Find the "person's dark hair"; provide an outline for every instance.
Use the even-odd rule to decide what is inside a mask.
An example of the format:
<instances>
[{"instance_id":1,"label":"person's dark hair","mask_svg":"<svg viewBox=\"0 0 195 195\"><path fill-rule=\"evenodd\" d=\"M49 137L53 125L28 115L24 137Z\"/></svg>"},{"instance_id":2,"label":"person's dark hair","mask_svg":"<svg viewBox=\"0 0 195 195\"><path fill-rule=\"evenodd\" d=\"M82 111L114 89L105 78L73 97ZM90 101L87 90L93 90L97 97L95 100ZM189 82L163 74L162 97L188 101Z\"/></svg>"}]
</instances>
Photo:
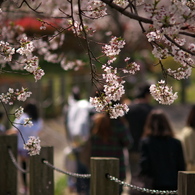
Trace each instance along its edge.
<instances>
[{"instance_id":1,"label":"person's dark hair","mask_svg":"<svg viewBox=\"0 0 195 195\"><path fill-rule=\"evenodd\" d=\"M150 85L148 83L144 83L144 84L139 85L136 90L135 94L135 98L145 98L146 96L146 95L150 94L150 89L149 91Z\"/></svg>"},{"instance_id":2,"label":"person's dark hair","mask_svg":"<svg viewBox=\"0 0 195 195\"><path fill-rule=\"evenodd\" d=\"M2 111L0 111L0 120L3 118L4 114L4 112Z\"/></svg>"},{"instance_id":3,"label":"person's dark hair","mask_svg":"<svg viewBox=\"0 0 195 195\"><path fill-rule=\"evenodd\" d=\"M195 128L195 105L192 105L191 109L189 113L186 121L186 125L193 128L194 130Z\"/></svg>"},{"instance_id":4,"label":"person's dark hair","mask_svg":"<svg viewBox=\"0 0 195 195\"><path fill-rule=\"evenodd\" d=\"M92 134L95 134L101 137L101 138L104 142L108 142L108 140L111 134L111 120L107 113L96 113L94 116L94 122L92 130Z\"/></svg>"},{"instance_id":5,"label":"person's dark hair","mask_svg":"<svg viewBox=\"0 0 195 195\"><path fill-rule=\"evenodd\" d=\"M72 95L74 99L78 101L78 99L79 101L81 97L80 96L80 90L78 86L74 86L72 89Z\"/></svg>"},{"instance_id":6,"label":"person's dark hair","mask_svg":"<svg viewBox=\"0 0 195 195\"><path fill-rule=\"evenodd\" d=\"M143 136L166 136L173 137L173 131L169 121L167 117L164 112L160 109L153 109L149 114L146 121L144 129L144 133Z\"/></svg>"},{"instance_id":7,"label":"person's dark hair","mask_svg":"<svg viewBox=\"0 0 195 195\"><path fill-rule=\"evenodd\" d=\"M25 106L24 107L24 112L27 113L32 120L33 121L37 121L39 117L39 112L36 104L35 101L31 100L32 101L27 102Z\"/></svg>"}]
</instances>

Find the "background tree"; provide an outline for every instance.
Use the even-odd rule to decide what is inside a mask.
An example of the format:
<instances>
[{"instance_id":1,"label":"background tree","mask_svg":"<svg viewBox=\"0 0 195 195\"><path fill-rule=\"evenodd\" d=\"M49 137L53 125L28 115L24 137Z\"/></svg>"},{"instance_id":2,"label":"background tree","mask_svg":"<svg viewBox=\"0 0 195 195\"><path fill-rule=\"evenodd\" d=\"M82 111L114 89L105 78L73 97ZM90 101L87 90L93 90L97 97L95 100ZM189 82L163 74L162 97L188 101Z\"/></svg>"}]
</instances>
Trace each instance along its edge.
<instances>
[{"instance_id":1,"label":"background tree","mask_svg":"<svg viewBox=\"0 0 195 195\"><path fill-rule=\"evenodd\" d=\"M11 71L21 73L21 70L33 75L36 81L40 80L44 74L44 70L40 67L39 60L43 59L48 62L59 63L64 70L69 70L71 69L79 71L82 66L89 65L92 84L97 88L98 94L96 97L91 97L90 101L97 111L105 111L109 113L111 118L116 118L123 115L128 111L127 105L118 103L113 105L112 102L118 102L125 93L124 85L129 74L134 75L138 71L149 64L140 65L132 55L132 51L137 50L147 51L152 49L152 53L157 60L153 66L161 68L162 75L157 84L152 84L150 88L151 94L159 103L166 104L172 104L177 97L177 92L173 92L172 87L168 86L169 77L179 80L188 79L194 66L195 46L194 42L195 32L195 4L193 0L127 0L50 0L46 1L36 0L22 0L20 1L8 0L1 2L0 24L1 26L0 35L0 52L1 74L5 73L8 66ZM13 104L15 100L24 101L30 96L31 92L24 88L20 89L12 89L10 88L7 93L1 94L0 98L1 104ZM26 16L35 18L40 24L40 30L32 34L32 31L25 32L23 28L17 25L17 20ZM69 49L70 45L65 45L67 37L71 37L78 46L79 55L77 55ZM171 58L176 62L174 66L164 63L167 58ZM99 85L103 85L103 91L99 91ZM15 111L15 116L19 116L17 114L21 112Z\"/></svg>"}]
</instances>

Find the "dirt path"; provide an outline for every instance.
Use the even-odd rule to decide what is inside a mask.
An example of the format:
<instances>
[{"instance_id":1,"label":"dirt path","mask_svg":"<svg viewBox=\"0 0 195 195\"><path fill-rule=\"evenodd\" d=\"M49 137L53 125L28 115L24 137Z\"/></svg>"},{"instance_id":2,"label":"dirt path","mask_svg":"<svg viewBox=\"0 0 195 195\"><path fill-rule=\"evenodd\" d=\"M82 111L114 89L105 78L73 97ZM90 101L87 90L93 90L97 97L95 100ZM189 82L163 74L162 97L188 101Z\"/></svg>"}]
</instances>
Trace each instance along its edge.
<instances>
[{"instance_id":1,"label":"dirt path","mask_svg":"<svg viewBox=\"0 0 195 195\"><path fill-rule=\"evenodd\" d=\"M64 159L63 151L64 149L67 145L67 139L66 141L64 126L62 117L59 118L46 120L44 122L44 127L40 135L41 143L42 146L53 146L54 148L54 164L57 168L62 169L64 169L63 164L63 157ZM56 181L58 177L63 176L61 175L63 174L56 171L54 173L54 177L55 181Z\"/></svg>"}]
</instances>

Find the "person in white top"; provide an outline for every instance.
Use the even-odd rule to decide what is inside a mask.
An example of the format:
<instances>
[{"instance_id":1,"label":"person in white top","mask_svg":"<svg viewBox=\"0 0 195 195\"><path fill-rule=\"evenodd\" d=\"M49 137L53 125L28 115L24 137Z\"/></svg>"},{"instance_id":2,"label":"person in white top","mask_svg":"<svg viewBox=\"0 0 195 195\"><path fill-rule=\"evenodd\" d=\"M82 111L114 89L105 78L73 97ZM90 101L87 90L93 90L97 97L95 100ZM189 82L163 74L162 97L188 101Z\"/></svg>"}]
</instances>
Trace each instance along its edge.
<instances>
[{"instance_id":1,"label":"person in white top","mask_svg":"<svg viewBox=\"0 0 195 195\"><path fill-rule=\"evenodd\" d=\"M187 171L195 171L195 105L193 105L187 117L186 124L184 128L182 129L181 140L183 144L183 147L185 159L187 167Z\"/></svg>"},{"instance_id":2,"label":"person in white top","mask_svg":"<svg viewBox=\"0 0 195 195\"><path fill-rule=\"evenodd\" d=\"M67 139L69 145L64 149L65 160L64 165L65 165L65 169L70 172L74 172L82 174L84 174L88 173L88 171L86 165L82 162L81 161L81 154L84 149L83 148L84 144L86 143L88 139L90 134L91 122L91 116L93 108L90 103L90 102L85 99L81 99L80 96L80 91L78 87L76 86L77 87L73 87L71 96L69 97L68 106L67 104L64 111L65 119L65 127ZM81 181L72 177L68 177L68 187L70 192L75 191L77 191L77 194L84 194L88 194L88 186L87 181Z\"/></svg>"}]
</instances>

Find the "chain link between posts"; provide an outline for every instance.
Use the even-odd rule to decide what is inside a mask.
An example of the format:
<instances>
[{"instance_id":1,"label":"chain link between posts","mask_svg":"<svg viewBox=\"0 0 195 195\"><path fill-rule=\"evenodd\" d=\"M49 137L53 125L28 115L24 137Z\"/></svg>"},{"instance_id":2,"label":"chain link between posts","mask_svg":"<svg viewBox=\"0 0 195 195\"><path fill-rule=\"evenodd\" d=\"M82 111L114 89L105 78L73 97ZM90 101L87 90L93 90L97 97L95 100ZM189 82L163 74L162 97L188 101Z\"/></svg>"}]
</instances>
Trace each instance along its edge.
<instances>
[{"instance_id":1,"label":"chain link between posts","mask_svg":"<svg viewBox=\"0 0 195 195\"><path fill-rule=\"evenodd\" d=\"M43 160L43 163L47 165L57 171L65 174L71 176L79 178L85 178L86 179L91 177L91 174L83 174L73 173L65 171L62 170L57 168L46 160Z\"/></svg>"},{"instance_id":2,"label":"chain link between posts","mask_svg":"<svg viewBox=\"0 0 195 195\"><path fill-rule=\"evenodd\" d=\"M163 190L155 190L151 189L143 188L130 184L126 183L127 182L122 181L115 177L108 174L106 175L109 180L110 178L110 180L120 184L120 185L124 185L126 187L131 187L129 188L134 189L138 191L147 193L151 194L166 195L171 195L178 194L177 191L171 190L173 191Z\"/></svg>"},{"instance_id":3,"label":"chain link between posts","mask_svg":"<svg viewBox=\"0 0 195 195\"><path fill-rule=\"evenodd\" d=\"M108 174L106 174L106 177L112 181L113 181L121 185L124 185L126 187L131 187L129 188L134 189L138 191L152 194L163 195L173 195L178 194L177 191L160 190L156 190L152 189L143 188L130 184L127 183L118 179L118 178L112 176ZM43 163L47 165L57 171L65 174L71 176L79 178L83 178L86 179L91 177L91 174L83 174L73 173L61 170L57 168L46 160L43 160Z\"/></svg>"},{"instance_id":4,"label":"chain link between posts","mask_svg":"<svg viewBox=\"0 0 195 195\"><path fill-rule=\"evenodd\" d=\"M24 173L29 173L29 171L24 169L21 167L20 166L17 162L17 161L12 152L10 148L8 148L8 152L11 159L13 163L17 169Z\"/></svg>"},{"instance_id":5,"label":"chain link between posts","mask_svg":"<svg viewBox=\"0 0 195 195\"><path fill-rule=\"evenodd\" d=\"M177 190L167 191L169 190L158 190L143 188L130 184L126 183L127 182L122 181L115 177L108 174L106 174L106 177L112 181L119 184L119 185L123 185L130 188L138 191L152 194L163 195L173 195L178 194ZM57 171L62 173L73 177L86 179L91 177L91 174L83 174L73 173L66 171L60 170L62 169L57 168L46 160L41 161L46 165L52 168ZM8 148L8 152L13 163L16 167L18 169L22 172L25 173L29 173L29 171L24 169L20 167L15 158L10 148Z\"/></svg>"}]
</instances>

